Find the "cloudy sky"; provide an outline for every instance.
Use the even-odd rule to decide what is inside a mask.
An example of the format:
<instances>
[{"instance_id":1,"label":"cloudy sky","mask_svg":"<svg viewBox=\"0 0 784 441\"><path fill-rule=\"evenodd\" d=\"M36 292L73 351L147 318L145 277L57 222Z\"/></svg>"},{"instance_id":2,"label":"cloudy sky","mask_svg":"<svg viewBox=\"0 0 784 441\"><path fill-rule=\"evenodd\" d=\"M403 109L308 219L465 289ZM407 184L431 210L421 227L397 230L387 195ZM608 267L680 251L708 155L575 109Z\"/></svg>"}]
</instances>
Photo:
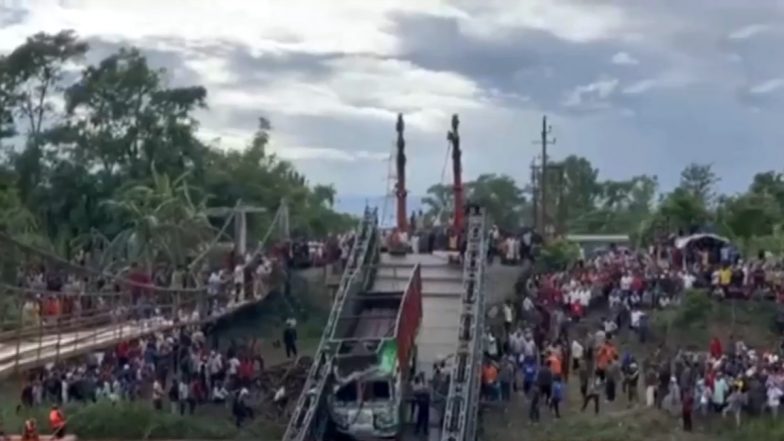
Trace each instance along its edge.
<instances>
[{"instance_id":1,"label":"cloudy sky","mask_svg":"<svg viewBox=\"0 0 784 441\"><path fill-rule=\"evenodd\" d=\"M665 189L674 186L680 169L690 161L711 162L722 177L722 191L742 191L755 171L784 168L784 58L779 54L784 40L784 1L776 0L225 0L0 0L0 52L9 51L31 33L72 28L93 44L93 60L125 44L146 49L152 63L168 70L172 84L203 84L209 89L209 109L200 115L202 135L232 149L246 143L260 114L272 119L275 151L296 163L312 182L334 183L341 195L384 194L387 185L388 157L394 145L394 117L399 112L406 114L410 184L415 195L441 180L450 114L460 113L467 178L486 172L505 173L526 182L542 114L551 118L557 142L551 151L555 158L574 153L588 157L607 178L623 178L642 173L657 174Z\"/></svg>"}]
</instances>

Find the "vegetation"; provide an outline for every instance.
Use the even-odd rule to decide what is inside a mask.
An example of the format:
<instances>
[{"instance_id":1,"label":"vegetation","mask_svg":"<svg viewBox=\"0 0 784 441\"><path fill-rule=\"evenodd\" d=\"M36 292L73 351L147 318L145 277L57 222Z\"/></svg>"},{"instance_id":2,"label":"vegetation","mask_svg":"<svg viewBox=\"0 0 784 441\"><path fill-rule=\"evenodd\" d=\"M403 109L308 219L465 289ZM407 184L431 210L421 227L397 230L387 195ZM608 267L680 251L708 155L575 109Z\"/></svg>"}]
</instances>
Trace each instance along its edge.
<instances>
[{"instance_id":1,"label":"vegetation","mask_svg":"<svg viewBox=\"0 0 784 441\"><path fill-rule=\"evenodd\" d=\"M580 253L579 246L573 242L568 241L564 239L556 239L544 245L541 250L537 260L535 269L539 272L561 271L565 270L571 265L579 259Z\"/></svg>"},{"instance_id":2,"label":"vegetation","mask_svg":"<svg viewBox=\"0 0 784 441\"><path fill-rule=\"evenodd\" d=\"M198 412L205 411L206 415L183 416L172 414L168 408L161 411L154 410L150 402L144 400L135 402L120 402L115 405L105 401L84 405L69 405L64 410L68 418L68 430L77 434L80 439L104 440L109 439L135 440L158 439L198 439L202 440L223 439L276 439L282 435L283 429L260 418L238 430L226 413L225 417L214 418L215 407L200 408ZM39 424L39 430L44 434L48 433L48 408L44 407L33 410L24 410L18 414L9 407L5 407L2 416L7 428L12 434L17 427L21 428L25 418L35 418ZM212 417L204 418L212 412Z\"/></svg>"},{"instance_id":3,"label":"vegetation","mask_svg":"<svg viewBox=\"0 0 784 441\"><path fill-rule=\"evenodd\" d=\"M635 176L627 180L600 180L598 171L586 158L570 156L563 160L553 162L553 166L564 171L562 181L549 184L547 205L549 213L554 214L564 231L577 234L629 234L639 243L646 243L661 232L688 232L698 227L706 227L733 240L750 253L763 249L778 252L784 251L784 174L776 171L761 172L755 175L747 191L734 195L718 195L716 189L719 178L713 171L710 165L690 164L682 171L679 185L670 192L661 193L657 177L646 175ZM476 180L466 184L468 197L483 204L494 221L501 228L512 232L523 225L531 225L533 217L531 187L519 188L510 176L482 175ZM442 216L442 222L451 210L451 188L440 184L431 187L423 201L429 215L433 217Z\"/></svg>"},{"instance_id":4,"label":"vegetation","mask_svg":"<svg viewBox=\"0 0 784 441\"><path fill-rule=\"evenodd\" d=\"M659 311L654 314L652 323L655 338L669 347L681 347L693 350L704 350L712 337L717 337L727 342L732 335L742 339L747 343L755 347L777 347L779 338L774 331L776 310L766 301L753 301L733 300L715 301L704 290L691 290L684 293L682 304L678 307Z\"/></svg>"},{"instance_id":5,"label":"vegetation","mask_svg":"<svg viewBox=\"0 0 784 441\"><path fill-rule=\"evenodd\" d=\"M205 206L233 207L239 202L264 207L268 211L249 220L250 237L262 237L283 197L288 202L293 234L321 235L345 228L350 219L331 210L335 192L331 186L312 186L290 164L267 151L272 125L261 117L256 134L243 151L229 151L200 140L196 135L199 124L193 112L208 105L208 92L202 86L171 86L165 71L151 67L138 49L124 48L91 66L82 65L89 46L70 30L54 34L37 34L0 59L0 229L67 255L76 244L99 237L107 243L114 241L117 254L132 259L165 258L176 262L206 238L215 236L217 230L205 214ZM82 69L74 73L73 65Z\"/></svg>"}]
</instances>

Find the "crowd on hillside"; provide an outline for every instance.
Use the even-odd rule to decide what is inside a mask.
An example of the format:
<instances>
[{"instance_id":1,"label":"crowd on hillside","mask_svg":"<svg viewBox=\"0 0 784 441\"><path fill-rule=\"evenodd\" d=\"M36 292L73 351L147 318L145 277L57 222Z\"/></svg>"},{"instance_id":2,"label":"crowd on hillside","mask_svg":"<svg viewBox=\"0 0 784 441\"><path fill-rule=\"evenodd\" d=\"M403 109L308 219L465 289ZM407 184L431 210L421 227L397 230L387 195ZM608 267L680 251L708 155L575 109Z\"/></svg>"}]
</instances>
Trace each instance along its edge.
<instances>
[{"instance_id":1,"label":"crowd on hillside","mask_svg":"<svg viewBox=\"0 0 784 441\"><path fill-rule=\"evenodd\" d=\"M157 320L183 323L187 326L160 328L165 330L140 338L124 341L109 349L95 352L78 360L53 363L27 373L17 411L49 404L61 406L72 403L105 401L114 404L124 401L148 400L154 408L161 410L168 406L173 413L192 414L202 405L228 406L238 427L253 414L253 404L265 401L274 403L282 410L287 399L285 387L269 390L270 384L262 380L265 367L258 340L241 344L232 341L228 348L221 349L216 338L211 339L200 319L216 314L243 301L258 298L274 284L279 284L291 267L331 264L344 266L354 235L348 234L322 241L299 241L289 246L272 248L260 255L237 256L234 252L228 254L224 262L212 268L205 264L197 273L184 267L172 268L157 265L151 271L134 264L117 280L95 280L40 266L20 269L18 284L27 294L22 313L27 324L63 323L65 319L77 319L108 312L115 318L135 318L147 323ZM288 318L280 338L271 344L284 350L287 358L297 358L296 320ZM167 314L159 303L163 296L174 297L173 292L184 304L173 313ZM189 304L184 300L193 289L203 287L197 300ZM87 265L87 256L79 254L73 264ZM24 432L35 433L35 422L29 420ZM89 294L93 289L100 294Z\"/></svg>"},{"instance_id":2,"label":"crowd on hillside","mask_svg":"<svg viewBox=\"0 0 784 441\"><path fill-rule=\"evenodd\" d=\"M738 426L745 416L769 414L777 418L784 390L784 347L750 348L738 337L722 342L716 337L699 352L660 346L655 352L638 357L631 350L651 340L649 318L661 309L678 305L685 295L707 295L690 289L699 287L721 298L730 296L780 298L781 285L778 278L782 265L764 253L750 261L744 261L725 246L711 249L698 245L687 249L685 259L670 246L639 253L614 247L584 258L567 271L539 275L531 279L519 308L508 301L501 307L505 330L501 331L488 330L485 335L485 362L482 373L484 398L488 400L509 400L517 390L525 395L530 421L538 422L547 408L558 419L565 404L599 413L604 402L625 401L627 405L656 407L681 416L684 430L692 430L695 415L706 419L711 413L732 417ZM570 378L579 385L579 402L569 402L567 391Z\"/></svg>"}]
</instances>

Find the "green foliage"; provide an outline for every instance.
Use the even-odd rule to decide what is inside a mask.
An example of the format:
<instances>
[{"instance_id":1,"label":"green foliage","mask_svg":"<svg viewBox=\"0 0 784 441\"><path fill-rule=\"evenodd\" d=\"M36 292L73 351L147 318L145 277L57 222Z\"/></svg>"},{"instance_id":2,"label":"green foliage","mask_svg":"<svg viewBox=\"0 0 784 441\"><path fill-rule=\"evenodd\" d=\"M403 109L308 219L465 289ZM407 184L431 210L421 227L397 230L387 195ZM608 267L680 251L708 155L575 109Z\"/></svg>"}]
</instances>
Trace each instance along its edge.
<instances>
[{"instance_id":1,"label":"green foliage","mask_svg":"<svg viewBox=\"0 0 784 441\"><path fill-rule=\"evenodd\" d=\"M262 420L258 420L243 429L237 429L229 418L229 412L213 409L209 412L213 414L217 412L221 416L182 416L173 414L167 409L160 411L155 411L147 400L138 402L122 402L114 406L107 402L99 402L94 404L69 406L64 409L68 419L68 430L82 439L104 440L109 439L134 440L157 439L165 440L178 439L198 439L202 440L223 439L253 439L276 435L279 431ZM35 417L39 424L39 429L46 430L48 418L48 409L42 407L33 411L25 411L21 414L14 414L9 407L3 416L7 434L20 431L25 418Z\"/></svg>"},{"instance_id":2,"label":"green foliage","mask_svg":"<svg viewBox=\"0 0 784 441\"><path fill-rule=\"evenodd\" d=\"M73 82L63 74L65 66L81 63L89 46L70 30L54 34L36 34L6 56L0 56L0 140L18 134L25 136L23 149L0 151L0 161L0 227L22 236L38 237L65 253L71 245L96 238L109 245L113 255L148 260L161 257L181 263L186 253L216 231L204 215L205 205L231 207L238 203L266 208L266 213L249 218L249 237L260 239L267 230L283 197L289 206L292 233L316 236L341 231L353 225L351 217L333 212L335 190L330 186L310 186L291 164L265 152L272 127L266 119L260 118L258 130L246 149L230 151L203 143L195 134L199 124L193 113L207 105L207 91L201 86L172 87L167 84L165 71L151 67L142 53L134 48L124 48L93 65L85 66Z\"/></svg>"},{"instance_id":3,"label":"green foliage","mask_svg":"<svg viewBox=\"0 0 784 441\"><path fill-rule=\"evenodd\" d=\"M474 181L467 183L469 200L484 207L489 216L500 228L514 231L521 225L526 202L522 191L515 184L514 180L510 177L505 175L483 174Z\"/></svg>"},{"instance_id":4,"label":"green foliage","mask_svg":"<svg viewBox=\"0 0 784 441\"><path fill-rule=\"evenodd\" d=\"M502 229L514 231L524 224L526 211L528 206L522 190L516 186L514 179L506 175L482 174L476 180L465 183L466 199L484 206L491 220ZM453 212L453 191L451 185L437 184L430 187L422 201L427 210L426 214L432 219L437 220L443 225L447 224Z\"/></svg>"},{"instance_id":5,"label":"green foliage","mask_svg":"<svg viewBox=\"0 0 784 441\"><path fill-rule=\"evenodd\" d=\"M726 340L731 335L736 335L752 346L767 347L776 343L777 337L774 331L775 310L766 302L727 300L719 302L713 299L703 290L689 290L684 293L682 303L677 307L659 311L653 317L653 326L655 337L669 345L699 350L703 349L712 336Z\"/></svg>"},{"instance_id":6,"label":"green foliage","mask_svg":"<svg viewBox=\"0 0 784 441\"><path fill-rule=\"evenodd\" d=\"M558 239L550 242L541 248L540 253L536 262L537 267L537 271L541 272L560 271L564 270L578 259L580 255L580 250L578 245L572 242L562 239Z\"/></svg>"}]
</instances>

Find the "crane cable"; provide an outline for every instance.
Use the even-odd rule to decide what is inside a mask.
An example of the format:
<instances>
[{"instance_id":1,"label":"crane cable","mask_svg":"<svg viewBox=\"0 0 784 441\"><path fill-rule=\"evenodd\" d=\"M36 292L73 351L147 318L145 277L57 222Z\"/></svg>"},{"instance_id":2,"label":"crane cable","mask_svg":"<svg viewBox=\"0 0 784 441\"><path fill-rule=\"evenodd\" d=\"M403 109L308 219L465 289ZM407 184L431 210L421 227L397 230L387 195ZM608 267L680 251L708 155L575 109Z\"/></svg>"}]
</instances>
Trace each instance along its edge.
<instances>
[{"instance_id":1,"label":"crane cable","mask_svg":"<svg viewBox=\"0 0 784 441\"><path fill-rule=\"evenodd\" d=\"M443 186L445 186L445 177L448 163L449 159L449 155L451 152L452 146L450 142L448 141L445 158L443 163L441 175L439 183ZM443 204L440 208L435 220L440 226L442 216L446 207L446 204Z\"/></svg>"},{"instance_id":2,"label":"crane cable","mask_svg":"<svg viewBox=\"0 0 784 441\"><path fill-rule=\"evenodd\" d=\"M390 199L394 193L394 186L390 190L390 185L392 173L392 158L393 152L390 152L389 158L387 159L387 163L386 190L386 194L384 198L384 202L381 215L382 225L387 219L387 210L389 203Z\"/></svg>"}]
</instances>

